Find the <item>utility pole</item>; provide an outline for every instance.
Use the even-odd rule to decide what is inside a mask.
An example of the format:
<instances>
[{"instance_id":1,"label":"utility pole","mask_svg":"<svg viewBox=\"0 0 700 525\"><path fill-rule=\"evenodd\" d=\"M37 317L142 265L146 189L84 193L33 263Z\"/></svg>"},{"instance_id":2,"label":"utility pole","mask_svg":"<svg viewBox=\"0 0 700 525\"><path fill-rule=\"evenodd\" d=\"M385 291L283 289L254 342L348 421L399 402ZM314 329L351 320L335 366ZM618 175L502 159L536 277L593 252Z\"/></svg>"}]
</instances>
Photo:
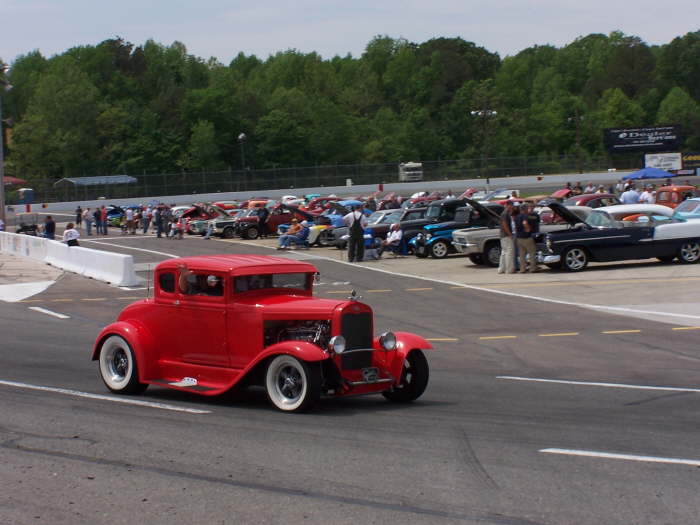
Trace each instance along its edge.
<instances>
[{"instance_id":1,"label":"utility pole","mask_svg":"<svg viewBox=\"0 0 700 525\"><path fill-rule=\"evenodd\" d=\"M0 218L7 229L6 218L5 193L4 184L4 136L2 114L2 92L12 90L12 85L4 79L5 74L9 68L6 64L0 62Z\"/></svg>"}]
</instances>

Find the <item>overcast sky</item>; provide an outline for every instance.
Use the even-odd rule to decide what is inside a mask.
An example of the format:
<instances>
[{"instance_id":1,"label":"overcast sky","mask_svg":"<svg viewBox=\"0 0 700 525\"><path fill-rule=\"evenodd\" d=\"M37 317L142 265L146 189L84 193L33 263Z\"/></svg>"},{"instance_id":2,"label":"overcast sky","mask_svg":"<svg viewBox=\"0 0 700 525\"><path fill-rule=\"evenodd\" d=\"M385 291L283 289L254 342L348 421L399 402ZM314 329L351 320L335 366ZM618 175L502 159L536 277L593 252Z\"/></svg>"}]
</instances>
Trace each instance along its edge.
<instances>
[{"instance_id":1,"label":"overcast sky","mask_svg":"<svg viewBox=\"0 0 700 525\"><path fill-rule=\"evenodd\" d=\"M620 30L629 35L637 35L649 44L662 44L688 32L700 30L698 0L489 0L299 0L295 1L185 0L0 0L0 57L8 62L35 49L48 57L79 45L93 45L117 35L137 45L149 39L167 45L177 40L185 44L190 54L206 59L213 56L226 64L241 51L263 58L278 51L296 49L305 52L317 51L325 58L350 53L357 58L371 39L380 34L419 43L435 37L460 37L505 57L535 44L564 45L583 35Z\"/></svg>"}]
</instances>

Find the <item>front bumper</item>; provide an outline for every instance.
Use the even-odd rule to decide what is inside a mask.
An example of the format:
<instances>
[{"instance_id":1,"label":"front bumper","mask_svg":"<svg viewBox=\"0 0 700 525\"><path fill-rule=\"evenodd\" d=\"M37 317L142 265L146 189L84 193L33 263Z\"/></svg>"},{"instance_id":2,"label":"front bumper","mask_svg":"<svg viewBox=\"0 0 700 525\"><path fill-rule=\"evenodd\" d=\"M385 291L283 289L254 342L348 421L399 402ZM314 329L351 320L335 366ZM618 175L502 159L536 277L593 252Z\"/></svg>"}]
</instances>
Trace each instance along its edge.
<instances>
[{"instance_id":1,"label":"front bumper","mask_svg":"<svg viewBox=\"0 0 700 525\"><path fill-rule=\"evenodd\" d=\"M458 252L464 254L479 253L477 244L465 242L466 241L453 240L452 244Z\"/></svg>"},{"instance_id":2,"label":"front bumper","mask_svg":"<svg viewBox=\"0 0 700 525\"><path fill-rule=\"evenodd\" d=\"M544 264L555 264L561 262L561 256L559 255L549 254L538 252L537 257L538 262Z\"/></svg>"}]
</instances>

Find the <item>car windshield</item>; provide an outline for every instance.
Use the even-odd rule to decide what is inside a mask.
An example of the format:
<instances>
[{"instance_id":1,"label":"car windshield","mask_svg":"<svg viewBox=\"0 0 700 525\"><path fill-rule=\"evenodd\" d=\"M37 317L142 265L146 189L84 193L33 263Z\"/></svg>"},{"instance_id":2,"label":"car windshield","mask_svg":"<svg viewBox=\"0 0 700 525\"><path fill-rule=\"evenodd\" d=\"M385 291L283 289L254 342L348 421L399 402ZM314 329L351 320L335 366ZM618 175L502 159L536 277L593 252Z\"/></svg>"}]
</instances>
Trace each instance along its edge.
<instances>
[{"instance_id":1,"label":"car windshield","mask_svg":"<svg viewBox=\"0 0 700 525\"><path fill-rule=\"evenodd\" d=\"M434 206L429 206L427 209L425 216L428 218L435 218L439 217L442 209L442 207L438 205Z\"/></svg>"},{"instance_id":2,"label":"car windshield","mask_svg":"<svg viewBox=\"0 0 700 525\"><path fill-rule=\"evenodd\" d=\"M596 227L600 227L611 228L617 226L616 221L611 218L606 212L600 211L593 211L586 220L586 222L589 226Z\"/></svg>"},{"instance_id":3,"label":"car windshield","mask_svg":"<svg viewBox=\"0 0 700 525\"><path fill-rule=\"evenodd\" d=\"M384 215L384 216L381 222L382 223L394 223L399 221L401 217L401 212L394 212Z\"/></svg>"},{"instance_id":4,"label":"car windshield","mask_svg":"<svg viewBox=\"0 0 700 525\"><path fill-rule=\"evenodd\" d=\"M368 224L376 224L381 222L385 222L382 220L388 215L380 212L374 212L367 218Z\"/></svg>"},{"instance_id":5,"label":"car windshield","mask_svg":"<svg viewBox=\"0 0 700 525\"><path fill-rule=\"evenodd\" d=\"M683 213L691 213L696 214L700 212L700 201L691 200L687 200L682 203L676 208L676 212Z\"/></svg>"},{"instance_id":6,"label":"car windshield","mask_svg":"<svg viewBox=\"0 0 700 525\"><path fill-rule=\"evenodd\" d=\"M282 273L280 274L261 274L238 276L234 278L234 289L238 293L262 289L306 289L309 281L307 273Z\"/></svg>"}]
</instances>

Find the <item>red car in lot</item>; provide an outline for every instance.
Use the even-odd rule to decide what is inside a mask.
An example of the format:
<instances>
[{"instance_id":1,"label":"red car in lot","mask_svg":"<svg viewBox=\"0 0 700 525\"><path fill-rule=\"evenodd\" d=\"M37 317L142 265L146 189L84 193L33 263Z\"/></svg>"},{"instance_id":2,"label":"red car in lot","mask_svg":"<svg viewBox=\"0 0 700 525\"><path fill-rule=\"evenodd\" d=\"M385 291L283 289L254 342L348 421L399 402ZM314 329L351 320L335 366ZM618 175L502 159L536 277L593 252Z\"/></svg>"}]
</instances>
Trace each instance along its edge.
<instances>
[{"instance_id":1,"label":"red car in lot","mask_svg":"<svg viewBox=\"0 0 700 525\"><path fill-rule=\"evenodd\" d=\"M392 402L407 402L418 399L428 384L429 368L423 350L433 348L423 337L407 332L386 332L375 337L372 309L352 296L345 300L313 298L313 285L317 270L312 264L277 257L227 254L170 259L159 264L154 273L154 296L131 304L123 310L115 321L100 332L94 345L92 359L98 361L101 378L111 391L124 394L141 393L150 385L209 395L221 394L240 384L263 384L272 404L281 411L294 412L310 408L322 395L335 396L379 393Z\"/></svg>"}]
</instances>

